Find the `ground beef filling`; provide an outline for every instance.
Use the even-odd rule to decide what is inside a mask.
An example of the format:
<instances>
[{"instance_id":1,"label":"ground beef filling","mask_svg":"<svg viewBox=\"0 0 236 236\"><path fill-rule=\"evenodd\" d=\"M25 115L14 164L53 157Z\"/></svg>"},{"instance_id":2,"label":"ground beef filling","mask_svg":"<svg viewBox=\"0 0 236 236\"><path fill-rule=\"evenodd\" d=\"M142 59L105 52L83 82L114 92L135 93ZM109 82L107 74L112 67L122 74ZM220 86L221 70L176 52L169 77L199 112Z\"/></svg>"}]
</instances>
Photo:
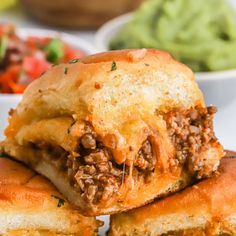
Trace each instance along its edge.
<instances>
[{"instance_id":1,"label":"ground beef filling","mask_svg":"<svg viewBox=\"0 0 236 236\"><path fill-rule=\"evenodd\" d=\"M115 162L109 149L103 146L96 134L88 124L86 129L86 133L80 138L77 150L71 156L61 148L53 148L49 146L47 148L51 156L57 157L52 159L58 167L64 171L67 171L71 185L82 194L83 199L88 203L92 204L96 204L101 201L105 201L118 191L126 175L129 175L129 169L123 165L119 165ZM169 135L177 151L175 161L175 165L180 165L185 164L191 160L194 164L193 166L198 168L199 163L194 163L194 156L201 151L208 148L209 144L216 141L213 131L212 124L213 114L217 111L213 106L206 108L195 108L183 111L176 111L170 112L164 115L166 122ZM145 182L149 182L153 175L156 163L158 157L154 155L150 141L147 139L143 144L134 161L133 170L134 175L142 178Z\"/></svg>"},{"instance_id":2,"label":"ground beef filling","mask_svg":"<svg viewBox=\"0 0 236 236\"><path fill-rule=\"evenodd\" d=\"M150 140L146 140L143 144L141 149L139 151L135 159L134 166L140 171L145 171L149 172L154 170L156 162L156 159L152 151L152 147L149 141Z\"/></svg>"},{"instance_id":3,"label":"ground beef filling","mask_svg":"<svg viewBox=\"0 0 236 236\"><path fill-rule=\"evenodd\" d=\"M97 148L89 150L93 150L86 155L82 156L82 158L79 157L75 158L68 158L68 173L70 177L72 183L75 187L79 188L82 193L82 197L88 202L95 204L101 201L106 200L114 193L118 191L120 184L122 180L122 169L117 164L112 161L111 155L106 148ZM88 149L81 151L85 153L88 151Z\"/></svg>"},{"instance_id":4,"label":"ground beef filling","mask_svg":"<svg viewBox=\"0 0 236 236\"><path fill-rule=\"evenodd\" d=\"M213 116L216 111L216 107L199 108L198 107L183 111L176 111L165 114L165 118L168 130L169 135L177 151L176 156L177 161L181 164L188 163L188 168L190 168L190 171L193 172L200 170L203 164L201 161L196 159L197 154L205 150L213 143L217 141L213 131Z\"/></svg>"},{"instance_id":5,"label":"ground beef filling","mask_svg":"<svg viewBox=\"0 0 236 236\"><path fill-rule=\"evenodd\" d=\"M123 165L119 165L113 160L111 152L98 141L95 134L91 132L85 134L81 137L79 147L77 151L78 155L77 157L69 156L67 163L68 170L68 174L71 180L71 184L82 192L82 197L88 202L95 204L101 201L105 201L115 193L119 190L119 188L124 180L124 176L128 173L128 169ZM149 141L145 141L137 156L137 159L135 163L135 167L146 175L154 170L154 166L155 162L153 158L151 146Z\"/></svg>"}]
</instances>

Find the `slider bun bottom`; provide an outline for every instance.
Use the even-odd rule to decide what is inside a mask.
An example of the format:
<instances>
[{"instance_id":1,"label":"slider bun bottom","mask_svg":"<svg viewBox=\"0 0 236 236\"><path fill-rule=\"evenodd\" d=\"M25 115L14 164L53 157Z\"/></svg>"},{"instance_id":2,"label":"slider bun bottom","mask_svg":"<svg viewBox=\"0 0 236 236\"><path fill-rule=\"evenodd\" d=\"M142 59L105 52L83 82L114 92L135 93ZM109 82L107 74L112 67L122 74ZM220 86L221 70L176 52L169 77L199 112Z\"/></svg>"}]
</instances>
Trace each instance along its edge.
<instances>
[{"instance_id":1,"label":"slider bun bottom","mask_svg":"<svg viewBox=\"0 0 236 236\"><path fill-rule=\"evenodd\" d=\"M176 176L174 176L169 173L157 173L153 178L157 181L152 181L149 185L135 186L132 191L129 195L125 201L119 202L119 199L117 197L111 198L107 205L97 205L95 209L91 210L82 199L81 194L76 191L70 184L66 172L61 171L49 160L41 159L36 157L41 155L39 149L39 153L32 149L12 143L7 142L5 146L5 150L12 156L18 160L23 162L31 167L39 173L43 175L49 179L60 191L67 199L70 202L77 206L81 214L88 216L93 216L111 214L129 210L134 208L151 202L156 198L165 196L177 191L183 188L191 183L191 176L182 169L181 168ZM139 189L142 188L142 191Z\"/></svg>"}]
</instances>

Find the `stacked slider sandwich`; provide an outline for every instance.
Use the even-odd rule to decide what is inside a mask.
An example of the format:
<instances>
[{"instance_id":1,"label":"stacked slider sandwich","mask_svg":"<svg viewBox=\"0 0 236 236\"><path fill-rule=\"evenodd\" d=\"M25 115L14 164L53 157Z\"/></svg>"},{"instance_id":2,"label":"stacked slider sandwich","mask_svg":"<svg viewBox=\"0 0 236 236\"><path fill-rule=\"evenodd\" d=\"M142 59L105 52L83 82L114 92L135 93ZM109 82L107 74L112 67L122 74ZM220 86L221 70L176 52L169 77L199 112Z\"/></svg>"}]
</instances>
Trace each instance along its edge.
<instances>
[{"instance_id":1,"label":"stacked slider sandwich","mask_svg":"<svg viewBox=\"0 0 236 236\"><path fill-rule=\"evenodd\" d=\"M108 52L87 57L79 61L75 59L67 64L55 66L30 85L26 91L20 104L11 114L8 127L5 132L6 140L1 144L3 152L24 163L39 173L50 179L69 202L73 203L84 216L93 216L118 213L142 206L156 199L178 191L198 180L212 176L217 170L224 151L214 134L212 123L215 107L205 107L202 94L194 80L193 73L185 66L177 62L166 53L155 50L140 49Z\"/></svg>"},{"instance_id":2,"label":"stacked slider sandwich","mask_svg":"<svg viewBox=\"0 0 236 236\"><path fill-rule=\"evenodd\" d=\"M147 206L132 210L132 211L112 216L109 236L134 236L147 236L219 236L232 236L236 235L236 153L232 154L227 154L225 158L222 159L218 173L208 179L206 179L180 192L168 197L155 202Z\"/></svg>"}]
</instances>

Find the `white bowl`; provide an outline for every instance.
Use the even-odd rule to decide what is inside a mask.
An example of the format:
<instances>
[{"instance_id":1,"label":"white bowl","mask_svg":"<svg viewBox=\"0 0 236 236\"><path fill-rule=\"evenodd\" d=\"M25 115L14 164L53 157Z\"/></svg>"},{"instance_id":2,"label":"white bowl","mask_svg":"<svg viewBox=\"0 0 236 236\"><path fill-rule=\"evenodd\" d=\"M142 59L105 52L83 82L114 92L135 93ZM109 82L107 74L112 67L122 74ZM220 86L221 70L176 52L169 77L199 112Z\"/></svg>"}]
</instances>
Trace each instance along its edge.
<instances>
[{"instance_id":1,"label":"white bowl","mask_svg":"<svg viewBox=\"0 0 236 236\"><path fill-rule=\"evenodd\" d=\"M60 37L63 41L67 43L71 46L76 49L79 49L86 54L92 54L96 52L95 48L91 45L85 41L76 36L75 36L68 34L50 30L25 28L20 28L16 30L17 35L18 35L22 38L27 38L28 36L49 37ZM4 138L3 136L3 132L7 124L8 113L11 108L15 108L21 99L23 95L7 94L0 94L0 140Z\"/></svg>"},{"instance_id":2,"label":"white bowl","mask_svg":"<svg viewBox=\"0 0 236 236\"><path fill-rule=\"evenodd\" d=\"M223 107L227 105L233 101L236 97L235 89L236 87L236 69L224 71L216 72L207 72L195 73L196 79L200 87L204 94L205 98L206 104L210 105L211 104L215 105L218 107ZM111 40L120 30L124 25L130 21L132 17L132 13L128 13L113 19L102 26L97 32L95 36L95 41L98 51L105 51L109 50L109 44Z\"/></svg>"},{"instance_id":3,"label":"white bowl","mask_svg":"<svg viewBox=\"0 0 236 236\"><path fill-rule=\"evenodd\" d=\"M4 129L7 125L7 122L8 114L11 108L15 108L17 104L18 104L22 97L22 95L18 95L4 94L0 94L0 140L3 139L3 133Z\"/></svg>"}]
</instances>

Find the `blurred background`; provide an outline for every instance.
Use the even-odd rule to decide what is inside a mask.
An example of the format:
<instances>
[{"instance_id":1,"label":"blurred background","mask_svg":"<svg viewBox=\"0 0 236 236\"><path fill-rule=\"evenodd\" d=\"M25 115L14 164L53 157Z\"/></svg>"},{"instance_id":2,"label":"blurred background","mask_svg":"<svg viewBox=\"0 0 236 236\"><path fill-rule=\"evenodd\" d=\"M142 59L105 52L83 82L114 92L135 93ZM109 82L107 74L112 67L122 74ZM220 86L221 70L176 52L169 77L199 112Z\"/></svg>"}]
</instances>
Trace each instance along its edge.
<instances>
[{"instance_id":1,"label":"blurred background","mask_svg":"<svg viewBox=\"0 0 236 236\"><path fill-rule=\"evenodd\" d=\"M12 22L18 26L36 27L45 28L58 29L75 33L80 33L86 37L92 35L98 27L107 21L117 16L133 10L139 6L142 0L121 0L117 1L111 0L97 0L99 1L91 0L54 0L50 1L42 0L0 0L0 18L1 22Z\"/></svg>"},{"instance_id":2,"label":"blurred background","mask_svg":"<svg viewBox=\"0 0 236 236\"><path fill-rule=\"evenodd\" d=\"M146 0L51 0L0 0L0 135L0 139L3 138L3 130L7 123L8 111L20 101L23 91L31 82L52 65L101 51L126 48L140 48L147 47L156 48L170 52L175 58L188 65L195 73L197 81L203 91L208 105L212 104L218 107L218 112L215 121L215 127L217 135L226 148L236 149L234 141L236 113L236 12L236 0Z\"/></svg>"}]
</instances>

